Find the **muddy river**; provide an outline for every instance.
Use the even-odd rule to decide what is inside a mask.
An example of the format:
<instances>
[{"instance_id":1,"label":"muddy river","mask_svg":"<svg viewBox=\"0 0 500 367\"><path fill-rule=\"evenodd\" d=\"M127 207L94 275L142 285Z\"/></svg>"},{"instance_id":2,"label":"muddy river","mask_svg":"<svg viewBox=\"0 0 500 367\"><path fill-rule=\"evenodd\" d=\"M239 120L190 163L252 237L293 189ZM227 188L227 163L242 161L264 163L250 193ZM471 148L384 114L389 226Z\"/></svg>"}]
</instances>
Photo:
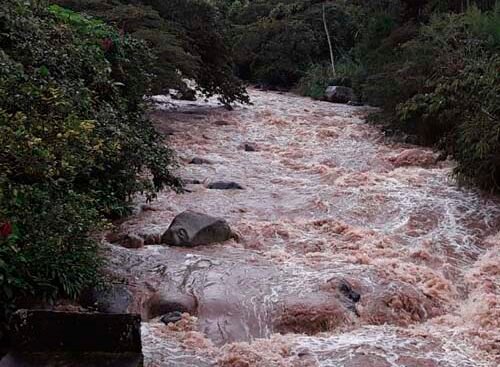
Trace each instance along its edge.
<instances>
[{"instance_id":1,"label":"muddy river","mask_svg":"<svg viewBox=\"0 0 500 367\"><path fill-rule=\"evenodd\" d=\"M105 242L109 271L133 293L135 310L143 315L142 335L146 366L301 367L461 367L496 366L500 364L500 238L500 201L457 187L450 175L454 162L438 161L437 154L428 149L392 142L377 128L365 123L368 108L318 102L290 94L249 90L253 104L228 111L210 102L180 103L175 108L164 102L153 116L158 128L179 158L178 174L188 183L184 194L164 192L150 204L138 204L138 211L117 228L121 235L129 233L148 239L142 248L124 248L119 241ZM184 248L156 245L153 240L166 230L175 216L188 209L227 219L238 238L221 244ZM211 190L206 187L213 181L233 181L243 186L244 190ZM172 311L183 312L182 320L165 326L159 316ZM207 164L188 164L194 158L207 159Z\"/></svg>"}]
</instances>

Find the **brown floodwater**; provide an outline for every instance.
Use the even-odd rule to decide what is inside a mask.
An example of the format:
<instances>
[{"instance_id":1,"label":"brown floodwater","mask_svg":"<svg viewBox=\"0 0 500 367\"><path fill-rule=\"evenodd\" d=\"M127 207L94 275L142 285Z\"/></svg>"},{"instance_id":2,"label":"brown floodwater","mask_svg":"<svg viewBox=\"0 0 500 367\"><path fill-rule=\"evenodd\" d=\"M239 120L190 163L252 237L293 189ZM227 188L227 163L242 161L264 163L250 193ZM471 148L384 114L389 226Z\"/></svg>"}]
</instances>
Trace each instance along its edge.
<instances>
[{"instance_id":1,"label":"brown floodwater","mask_svg":"<svg viewBox=\"0 0 500 367\"><path fill-rule=\"evenodd\" d=\"M423 367L494 367L500 364L500 236L497 232L500 221L500 201L458 187L450 176L454 162L437 160L437 154L428 149L392 142L377 128L366 124L367 108L319 102L289 94L249 90L253 104L228 111L211 102L169 104L169 100L158 96L159 108L153 115L158 129L179 156L178 174L185 180L199 180L201 184L187 184L185 194L163 192L150 204L138 203L138 212L120 225L119 232L138 234L153 243L176 215L187 209L225 218L239 237L222 244L183 248L150 244L136 250L105 242L109 271L127 283L134 296L134 310L143 314L143 347L147 366L201 366L264 367L268 366ZM245 190L208 190L207 185L214 181L235 181ZM184 312L182 321L167 326L158 319L162 314L175 310ZM187 164L194 156L210 160L212 164ZM244 151L246 142L257 147L255 152Z\"/></svg>"}]
</instances>

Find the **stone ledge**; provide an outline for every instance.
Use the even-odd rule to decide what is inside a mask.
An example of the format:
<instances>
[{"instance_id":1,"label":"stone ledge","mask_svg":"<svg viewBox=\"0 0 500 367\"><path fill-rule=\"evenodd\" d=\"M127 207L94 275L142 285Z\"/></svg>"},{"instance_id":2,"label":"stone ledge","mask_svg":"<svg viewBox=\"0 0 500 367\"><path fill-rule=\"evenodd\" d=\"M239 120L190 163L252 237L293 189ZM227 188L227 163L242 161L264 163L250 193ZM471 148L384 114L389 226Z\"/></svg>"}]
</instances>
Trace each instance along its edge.
<instances>
[{"instance_id":1,"label":"stone ledge","mask_svg":"<svg viewBox=\"0 0 500 367\"><path fill-rule=\"evenodd\" d=\"M19 310L11 318L11 344L13 350L25 353L38 352L44 353L51 352L95 352L118 353L142 353L140 326L141 320L139 315L125 314L81 313L48 311L42 310Z\"/></svg>"},{"instance_id":2,"label":"stone ledge","mask_svg":"<svg viewBox=\"0 0 500 367\"><path fill-rule=\"evenodd\" d=\"M92 353L30 353L12 352L0 360L0 367L143 367L143 356L139 353L100 353L96 352Z\"/></svg>"}]
</instances>

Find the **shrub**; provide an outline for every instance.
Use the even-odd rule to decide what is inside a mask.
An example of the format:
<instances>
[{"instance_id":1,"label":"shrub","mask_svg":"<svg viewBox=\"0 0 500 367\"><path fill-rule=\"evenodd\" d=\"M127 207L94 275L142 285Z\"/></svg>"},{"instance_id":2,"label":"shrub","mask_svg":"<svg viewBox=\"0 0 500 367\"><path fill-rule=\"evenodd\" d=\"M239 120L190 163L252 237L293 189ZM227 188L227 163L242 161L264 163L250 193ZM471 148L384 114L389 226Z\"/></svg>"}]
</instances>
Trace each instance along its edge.
<instances>
[{"instance_id":1,"label":"shrub","mask_svg":"<svg viewBox=\"0 0 500 367\"><path fill-rule=\"evenodd\" d=\"M308 69L305 75L299 82L295 90L299 94L310 97L314 99L323 99L326 88L331 85L343 86L351 88L356 86L356 90L359 82L358 77L361 72L360 70L360 66L351 60L345 59L337 63L335 76L334 77L331 64L318 65L320 64L313 65Z\"/></svg>"},{"instance_id":2,"label":"shrub","mask_svg":"<svg viewBox=\"0 0 500 367\"><path fill-rule=\"evenodd\" d=\"M314 99L322 99L324 95L326 87L332 83L332 69L331 65L325 65L315 64L310 67L306 72L304 76L299 81L295 91L299 94L310 97Z\"/></svg>"},{"instance_id":3,"label":"shrub","mask_svg":"<svg viewBox=\"0 0 500 367\"><path fill-rule=\"evenodd\" d=\"M323 2L313 1L302 1L258 0L251 2L233 2L228 12L232 25L232 40L237 71L239 76L249 81L285 87L293 87L304 76L311 65L321 64L330 57L323 21ZM353 46L356 29L354 21L343 1L326 4L326 16L329 30L333 40L335 53L338 58Z\"/></svg>"},{"instance_id":4,"label":"shrub","mask_svg":"<svg viewBox=\"0 0 500 367\"><path fill-rule=\"evenodd\" d=\"M228 107L235 102L249 103L249 98L241 82L234 76L232 68L231 49L227 46L225 23L212 3L204 0L140 0L136 1L126 0L51 0L53 2L77 11L87 12L117 26L125 33L147 42L156 56L150 70L154 70L157 76L152 83L156 93L168 93L169 89L187 89L184 79L195 80L197 90L207 97L217 95L221 103Z\"/></svg>"},{"instance_id":5,"label":"shrub","mask_svg":"<svg viewBox=\"0 0 500 367\"><path fill-rule=\"evenodd\" d=\"M55 6L48 8L44 2L28 2L17 0L0 0L0 220L0 311L4 318L11 308L25 296L48 299L60 296L75 297L80 291L96 282L100 263L96 243L88 236L101 226L105 217L114 217L128 213L132 196L139 191L151 198L162 187L178 187L178 180L169 172L173 164L171 151L165 147L145 116L146 108L143 97L149 93L150 65L154 62L152 54L144 43L124 35L101 22Z\"/></svg>"},{"instance_id":6,"label":"shrub","mask_svg":"<svg viewBox=\"0 0 500 367\"><path fill-rule=\"evenodd\" d=\"M500 31L500 7L493 11L481 11L474 7L461 14L446 14L434 16L428 25L422 27L417 38L404 44L401 50L404 62L396 65L391 74L396 86L392 104L386 103L386 112L392 112L387 106L393 106L394 113L392 123L397 128L416 135L420 143L437 145L455 158L457 162L455 173L460 182L474 185L489 190L498 190L500 186L500 158L498 129L500 122L500 75L499 71Z\"/></svg>"}]
</instances>

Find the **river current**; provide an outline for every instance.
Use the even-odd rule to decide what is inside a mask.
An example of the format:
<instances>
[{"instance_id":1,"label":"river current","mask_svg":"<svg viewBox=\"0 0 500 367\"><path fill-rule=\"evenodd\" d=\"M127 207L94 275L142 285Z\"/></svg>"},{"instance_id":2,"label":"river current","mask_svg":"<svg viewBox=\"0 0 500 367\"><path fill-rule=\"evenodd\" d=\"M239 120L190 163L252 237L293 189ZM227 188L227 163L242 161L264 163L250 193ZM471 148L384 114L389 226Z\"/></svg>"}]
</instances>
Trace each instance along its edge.
<instances>
[{"instance_id":1,"label":"river current","mask_svg":"<svg viewBox=\"0 0 500 367\"><path fill-rule=\"evenodd\" d=\"M109 271L127 283L134 296L135 310L143 315L142 335L146 366L299 367L494 367L500 365L500 233L500 201L457 186L451 176L453 161L440 161L433 150L390 141L378 128L364 122L370 109L315 101L290 94L249 90L253 104L228 111L210 102L182 102L173 107L167 99L157 97L160 107L153 115L155 125L179 157L178 175L186 181L200 184L187 184L185 193L162 192L153 203L138 203L138 212L119 225L119 231L153 239L166 230L175 215L189 209L226 219L239 238L220 244L184 249L153 244L134 250L105 242ZM159 320L159 310L167 304L185 311L182 321L167 326ZM208 190L207 183L224 180L238 182L245 190ZM194 156L206 159L212 164L188 164ZM252 144L256 151L245 151L244 144Z\"/></svg>"}]
</instances>

